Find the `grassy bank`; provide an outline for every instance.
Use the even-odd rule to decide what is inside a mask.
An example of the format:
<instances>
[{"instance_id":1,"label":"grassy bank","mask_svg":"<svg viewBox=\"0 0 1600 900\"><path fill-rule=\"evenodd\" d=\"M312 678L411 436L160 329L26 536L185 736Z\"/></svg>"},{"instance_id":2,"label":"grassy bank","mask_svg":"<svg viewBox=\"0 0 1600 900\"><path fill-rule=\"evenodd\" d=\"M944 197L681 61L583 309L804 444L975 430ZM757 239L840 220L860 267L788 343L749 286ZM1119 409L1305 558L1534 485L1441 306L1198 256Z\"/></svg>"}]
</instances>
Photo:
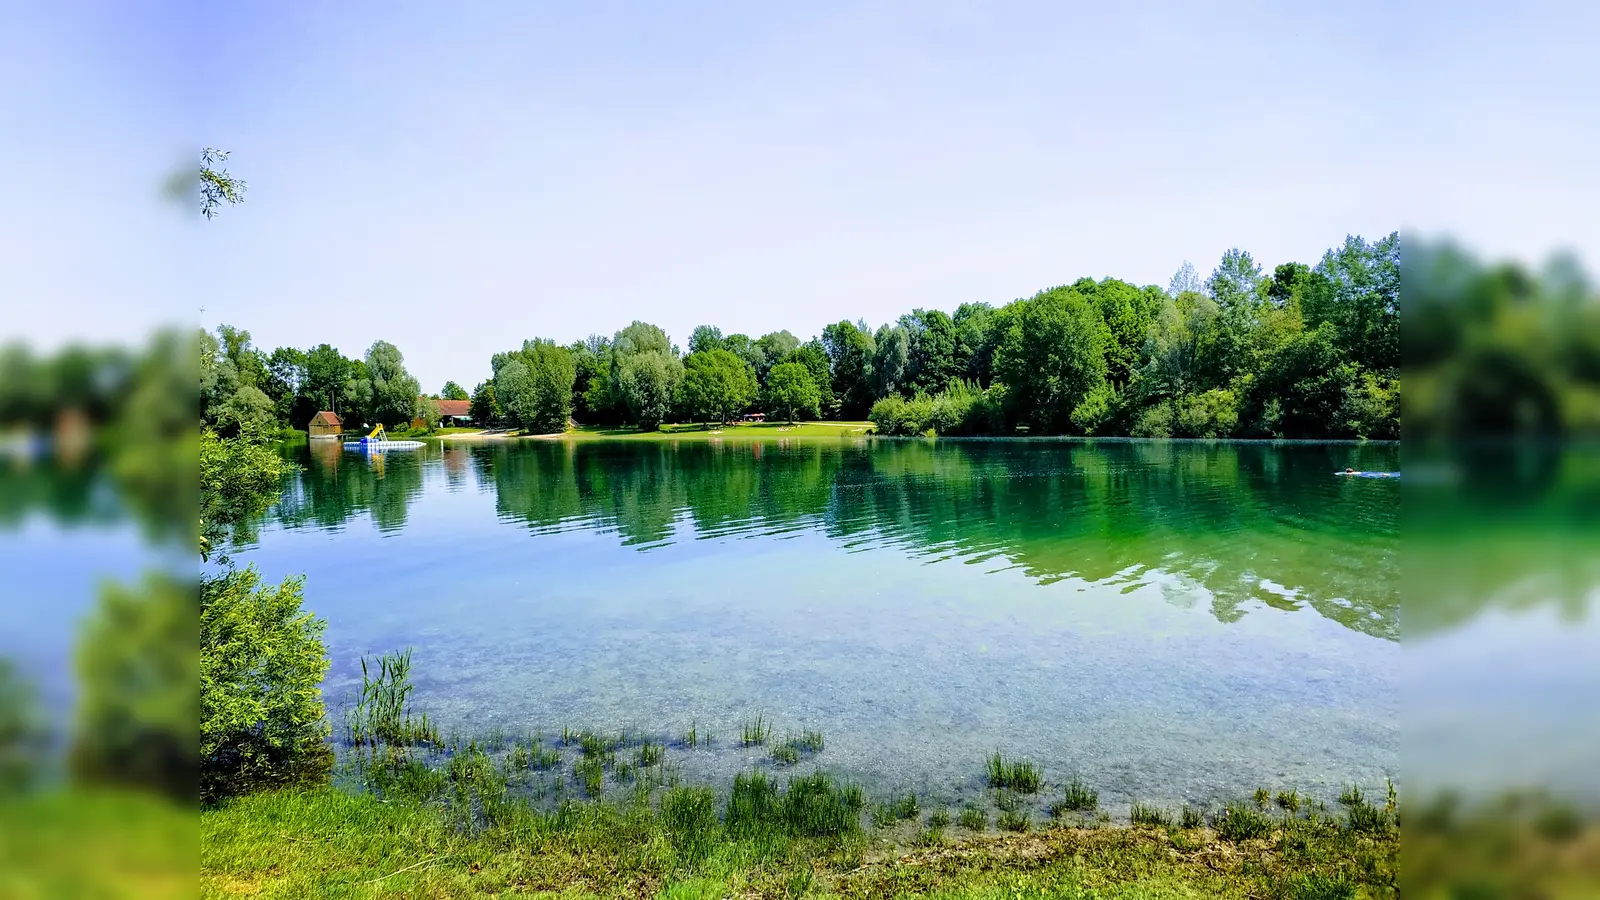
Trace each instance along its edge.
<instances>
[{"instance_id":1,"label":"grassy bank","mask_svg":"<svg viewBox=\"0 0 1600 900\"><path fill-rule=\"evenodd\" d=\"M739 440L862 437L873 431L872 423L863 421L843 422L798 422L792 425L780 422L740 423L721 425L694 423L664 424L656 431L641 431L629 426L582 426L555 437L575 441L612 440L651 441Z\"/></svg>"},{"instance_id":2,"label":"grassy bank","mask_svg":"<svg viewBox=\"0 0 1600 900\"><path fill-rule=\"evenodd\" d=\"M980 835L922 823L887 835L855 829L809 835L807 827L765 827L734 808L718 823L692 789L622 804L571 803L554 813L540 813L523 806L492 812L493 821L472 828L453 818L449 804L322 789L253 795L201 813L201 891L203 897L467 897L512 896L716 898L737 897L1144 898L1333 898L1394 896L1398 839L1392 828L1363 832L1331 820L1277 818L1266 832L1249 837L1206 826L1041 827L1022 833ZM776 822L791 784L768 817Z\"/></svg>"}]
</instances>

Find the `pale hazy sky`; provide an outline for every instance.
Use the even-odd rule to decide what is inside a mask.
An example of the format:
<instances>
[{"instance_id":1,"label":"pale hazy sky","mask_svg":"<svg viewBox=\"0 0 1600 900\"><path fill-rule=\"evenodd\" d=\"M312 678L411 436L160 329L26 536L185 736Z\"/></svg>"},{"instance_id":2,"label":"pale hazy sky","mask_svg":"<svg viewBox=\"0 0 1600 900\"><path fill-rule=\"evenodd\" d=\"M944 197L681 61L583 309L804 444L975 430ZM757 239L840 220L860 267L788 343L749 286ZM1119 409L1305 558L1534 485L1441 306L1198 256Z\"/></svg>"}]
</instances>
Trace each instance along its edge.
<instances>
[{"instance_id":1,"label":"pale hazy sky","mask_svg":"<svg viewBox=\"0 0 1600 900\"><path fill-rule=\"evenodd\" d=\"M1486 252L1534 259L1564 245L1597 259L1597 13L1577 7L1455 3L1285 3L340 3L5 3L0 28L0 190L7 199L0 229L0 333L48 346L68 338L133 341L161 322L247 327L260 346L332 344L355 356L378 337L398 344L426 390L487 377L489 355L537 335L567 341L643 319L663 326L681 345L701 322L754 335L786 327L804 339L842 317L880 323L918 306L950 310L963 301L1002 302L1087 275L1163 284L1186 258L1206 273L1225 249L1239 245L1265 264L1316 258L1348 233L1447 232ZM233 150L232 170L250 183L246 202L209 224L160 200L160 183L204 144Z\"/></svg>"}]
</instances>

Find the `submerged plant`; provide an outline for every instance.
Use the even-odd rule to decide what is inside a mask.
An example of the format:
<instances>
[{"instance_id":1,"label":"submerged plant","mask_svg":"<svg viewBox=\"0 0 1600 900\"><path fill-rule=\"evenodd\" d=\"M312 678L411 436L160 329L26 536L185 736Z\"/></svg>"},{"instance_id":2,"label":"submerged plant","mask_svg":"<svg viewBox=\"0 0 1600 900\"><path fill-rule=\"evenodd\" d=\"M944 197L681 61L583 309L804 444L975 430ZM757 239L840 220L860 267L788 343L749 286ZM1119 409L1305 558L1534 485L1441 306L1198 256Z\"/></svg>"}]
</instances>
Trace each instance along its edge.
<instances>
[{"instance_id":1,"label":"submerged plant","mask_svg":"<svg viewBox=\"0 0 1600 900\"><path fill-rule=\"evenodd\" d=\"M640 768L646 768L661 764L665 757L665 746L645 740L635 752L635 764Z\"/></svg>"},{"instance_id":2,"label":"submerged plant","mask_svg":"<svg viewBox=\"0 0 1600 900\"><path fill-rule=\"evenodd\" d=\"M1204 823L1204 813L1199 809L1185 804L1181 811L1180 818L1180 826L1185 829L1200 828Z\"/></svg>"},{"instance_id":3,"label":"submerged plant","mask_svg":"<svg viewBox=\"0 0 1600 900\"><path fill-rule=\"evenodd\" d=\"M929 814L927 821L927 826L931 829L942 829L950 825L951 821L951 817L947 809L942 807Z\"/></svg>"},{"instance_id":4,"label":"submerged plant","mask_svg":"<svg viewBox=\"0 0 1600 900\"><path fill-rule=\"evenodd\" d=\"M1276 796L1275 801L1278 807L1291 814L1296 813L1300 806L1300 797L1297 791L1293 790L1289 791L1280 791Z\"/></svg>"},{"instance_id":5,"label":"submerged plant","mask_svg":"<svg viewBox=\"0 0 1600 900\"><path fill-rule=\"evenodd\" d=\"M741 729L741 746L746 747L764 745L771 736L771 724L762 714L758 714L753 720L744 724Z\"/></svg>"},{"instance_id":6,"label":"submerged plant","mask_svg":"<svg viewBox=\"0 0 1600 900\"><path fill-rule=\"evenodd\" d=\"M975 831L986 831L988 823L988 813L980 807L973 805L966 805L958 816L958 824L965 828Z\"/></svg>"},{"instance_id":7,"label":"submerged plant","mask_svg":"<svg viewBox=\"0 0 1600 900\"><path fill-rule=\"evenodd\" d=\"M773 747L770 755L774 762L783 765L793 765L799 761L799 750L792 744L787 742Z\"/></svg>"}]
</instances>

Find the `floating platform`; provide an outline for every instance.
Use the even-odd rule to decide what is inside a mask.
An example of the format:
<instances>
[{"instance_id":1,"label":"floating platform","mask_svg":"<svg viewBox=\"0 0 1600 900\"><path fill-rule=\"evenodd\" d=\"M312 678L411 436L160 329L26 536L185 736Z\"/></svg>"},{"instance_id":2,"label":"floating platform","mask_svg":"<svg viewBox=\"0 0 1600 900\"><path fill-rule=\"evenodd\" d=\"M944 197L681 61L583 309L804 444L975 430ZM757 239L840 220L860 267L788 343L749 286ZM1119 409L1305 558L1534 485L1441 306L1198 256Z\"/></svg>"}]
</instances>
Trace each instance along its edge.
<instances>
[{"instance_id":1,"label":"floating platform","mask_svg":"<svg viewBox=\"0 0 1600 900\"><path fill-rule=\"evenodd\" d=\"M424 447L426 443L419 441L363 438L357 441L346 441L343 445L344 449L365 452L384 452L392 450L412 450Z\"/></svg>"}]
</instances>

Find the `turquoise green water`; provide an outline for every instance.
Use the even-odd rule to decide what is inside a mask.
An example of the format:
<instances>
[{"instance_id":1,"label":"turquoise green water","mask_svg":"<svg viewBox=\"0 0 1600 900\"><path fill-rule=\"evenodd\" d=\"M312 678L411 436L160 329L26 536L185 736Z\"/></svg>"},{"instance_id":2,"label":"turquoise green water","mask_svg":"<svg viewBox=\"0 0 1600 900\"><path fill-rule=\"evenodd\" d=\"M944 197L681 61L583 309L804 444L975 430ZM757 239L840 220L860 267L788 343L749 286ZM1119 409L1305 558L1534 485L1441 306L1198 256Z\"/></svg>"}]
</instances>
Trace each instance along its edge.
<instances>
[{"instance_id":1,"label":"turquoise green water","mask_svg":"<svg viewBox=\"0 0 1600 900\"><path fill-rule=\"evenodd\" d=\"M783 731L817 727L828 737L816 764L882 791L908 789L952 803L982 791L983 757L996 749L1037 760L1054 783L1078 775L1100 789L1105 806L1227 799L1262 785L1300 788L1330 798L1351 781L1379 788L1398 762L1398 481L1335 477L1335 469L1397 470L1395 446L1029 441L849 441L739 444L543 443L440 445L376 460L318 445L293 451L305 467L239 561L257 563L269 577L306 573L308 606L328 619L334 720L359 683L359 655L412 646L420 707L461 733L626 727L672 740L693 724L719 738L712 751L677 754L685 776L718 778L766 761L762 752L731 747L741 722L761 712Z\"/></svg>"}]
</instances>

